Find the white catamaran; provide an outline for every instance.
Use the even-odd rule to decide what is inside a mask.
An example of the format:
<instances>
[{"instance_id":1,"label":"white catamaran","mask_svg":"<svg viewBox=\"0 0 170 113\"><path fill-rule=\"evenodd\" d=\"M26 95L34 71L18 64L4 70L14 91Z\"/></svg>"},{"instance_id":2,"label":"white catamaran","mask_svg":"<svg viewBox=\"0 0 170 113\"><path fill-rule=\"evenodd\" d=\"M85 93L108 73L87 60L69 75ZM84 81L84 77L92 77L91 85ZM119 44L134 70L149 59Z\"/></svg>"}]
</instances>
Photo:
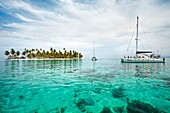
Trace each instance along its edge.
<instances>
[{"instance_id":1,"label":"white catamaran","mask_svg":"<svg viewBox=\"0 0 170 113\"><path fill-rule=\"evenodd\" d=\"M137 17L137 23L136 28L137 26L136 36L136 40L135 38L136 42L136 56L133 57L127 56L128 57L124 56L124 58L121 58L121 62L124 63L165 63L165 58L160 58L162 57L158 54L155 54L151 51L139 51L138 48L138 25L139 17Z\"/></svg>"}]
</instances>

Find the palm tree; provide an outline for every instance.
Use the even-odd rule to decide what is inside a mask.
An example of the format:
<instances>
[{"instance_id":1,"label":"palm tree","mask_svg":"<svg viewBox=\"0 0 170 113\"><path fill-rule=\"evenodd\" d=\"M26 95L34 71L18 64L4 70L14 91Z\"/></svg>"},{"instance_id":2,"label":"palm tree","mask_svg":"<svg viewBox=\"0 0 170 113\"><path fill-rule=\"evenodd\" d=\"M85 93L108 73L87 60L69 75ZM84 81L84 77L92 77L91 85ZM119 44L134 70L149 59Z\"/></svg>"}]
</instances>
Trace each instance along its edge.
<instances>
[{"instance_id":1,"label":"palm tree","mask_svg":"<svg viewBox=\"0 0 170 113\"><path fill-rule=\"evenodd\" d=\"M78 52L77 52L73 50L73 58L77 58L78 56Z\"/></svg>"},{"instance_id":2,"label":"palm tree","mask_svg":"<svg viewBox=\"0 0 170 113\"><path fill-rule=\"evenodd\" d=\"M31 54L32 58L35 58L35 56L36 58L35 53L33 53Z\"/></svg>"},{"instance_id":3,"label":"palm tree","mask_svg":"<svg viewBox=\"0 0 170 113\"><path fill-rule=\"evenodd\" d=\"M53 50L52 46L50 49L51 53Z\"/></svg>"},{"instance_id":4,"label":"palm tree","mask_svg":"<svg viewBox=\"0 0 170 113\"><path fill-rule=\"evenodd\" d=\"M14 58L15 56L15 50L12 48L10 52L12 54L11 58Z\"/></svg>"},{"instance_id":5,"label":"palm tree","mask_svg":"<svg viewBox=\"0 0 170 113\"><path fill-rule=\"evenodd\" d=\"M40 58L41 56L41 52L38 50L36 54L36 57Z\"/></svg>"},{"instance_id":6,"label":"palm tree","mask_svg":"<svg viewBox=\"0 0 170 113\"><path fill-rule=\"evenodd\" d=\"M29 52L28 48L26 51L26 54L30 53Z\"/></svg>"},{"instance_id":7,"label":"palm tree","mask_svg":"<svg viewBox=\"0 0 170 113\"><path fill-rule=\"evenodd\" d=\"M51 52L50 53L50 57L53 58L54 58L55 54L54 55L54 50L51 46L50 50Z\"/></svg>"},{"instance_id":8,"label":"palm tree","mask_svg":"<svg viewBox=\"0 0 170 113\"><path fill-rule=\"evenodd\" d=\"M28 54L29 52L31 55L32 51L33 50L28 50Z\"/></svg>"},{"instance_id":9,"label":"palm tree","mask_svg":"<svg viewBox=\"0 0 170 113\"><path fill-rule=\"evenodd\" d=\"M16 54L19 58L20 53L18 50L16 53Z\"/></svg>"},{"instance_id":10,"label":"palm tree","mask_svg":"<svg viewBox=\"0 0 170 113\"><path fill-rule=\"evenodd\" d=\"M11 52L11 54L14 55L15 53L15 51L12 47Z\"/></svg>"},{"instance_id":11,"label":"palm tree","mask_svg":"<svg viewBox=\"0 0 170 113\"><path fill-rule=\"evenodd\" d=\"M22 57L20 58L25 59L26 55L27 57L28 52L29 51L25 48L23 52L22 53Z\"/></svg>"},{"instance_id":12,"label":"palm tree","mask_svg":"<svg viewBox=\"0 0 170 113\"><path fill-rule=\"evenodd\" d=\"M34 50L36 49L32 49L32 52L36 51Z\"/></svg>"},{"instance_id":13,"label":"palm tree","mask_svg":"<svg viewBox=\"0 0 170 113\"><path fill-rule=\"evenodd\" d=\"M64 50L64 58L66 58L67 52L68 51Z\"/></svg>"},{"instance_id":14,"label":"palm tree","mask_svg":"<svg viewBox=\"0 0 170 113\"><path fill-rule=\"evenodd\" d=\"M26 55L26 51L23 51L22 54L23 55L25 56Z\"/></svg>"},{"instance_id":15,"label":"palm tree","mask_svg":"<svg viewBox=\"0 0 170 113\"><path fill-rule=\"evenodd\" d=\"M27 54L27 58L31 58L31 54Z\"/></svg>"},{"instance_id":16,"label":"palm tree","mask_svg":"<svg viewBox=\"0 0 170 113\"><path fill-rule=\"evenodd\" d=\"M50 54L48 50L46 53L46 58L49 58Z\"/></svg>"},{"instance_id":17,"label":"palm tree","mask_svg":"<svg viewBox=\"0 0 170 113\"><path fill-rule=\"evenodd\" d=\"M59 58L59 53L57 52L55 52L55 58Z\"/></svg>"},{"instance_id":18,"label":"palm tree","mask_svg":"<svg viewBox=\"0 0 170 113\"><path fill-rule=\"evenodd\" d=\"M52 55L55 59L56 57L56 49L53 49L53 51Z\"/></svg>"},{"instance_id":19,"label":"palm tree","mask_svg":"<svg viewBox=\"0 0 170 113\"><path fill-rule=\"evenodd\" d=\"M71 49L68 53L69 54L69 58L73 58Z\"/></svg>"},{"instance_id":20,"label":"palm tree","mask_svg":"<svg viewBox=\"0 0 170 113\"><path fill-rule=\"evenodd\" d=\"M42 53L42 58L45 58L46 54L45 50L43 50Z\"/></svg>"},{"instance_id":21,"label":"palm tree","mask_svg":"<svg viewBox=\"0 0 170 113\"><path fill-rule=\"evenodd\" d=\"M59 50L59 58L62 58L63 57L63 53Z\"/></svg>"},{"instance_id":22,"label":"palm tree","mask_svg":"<svg viewBox=\"0 0 170 113\"><path fill-rule=\"evenodd\" d=\"M80 58L84 57L83 56L80 52L78 56L80 57L78 58Z\"/></svg>"},{"instance_id":23,"label":"palm tree","mask_svg":"<svg viewBox=\"0 0 170 113\"><path fill-rule=\"evenodd\" d=\"M9 57L7 58L9 58L10 52L6 50L4 54Z\"/></svg>"},{"instance_id":24,"label":"palm tree","mask_svg":"<svg viewBox=\"0 0 170 113\"><path fill-rule=\"evenodd\" d=\"M10 52L6 50L4 54L8 56L10 53Z\"/></svg>"}]
</instances>

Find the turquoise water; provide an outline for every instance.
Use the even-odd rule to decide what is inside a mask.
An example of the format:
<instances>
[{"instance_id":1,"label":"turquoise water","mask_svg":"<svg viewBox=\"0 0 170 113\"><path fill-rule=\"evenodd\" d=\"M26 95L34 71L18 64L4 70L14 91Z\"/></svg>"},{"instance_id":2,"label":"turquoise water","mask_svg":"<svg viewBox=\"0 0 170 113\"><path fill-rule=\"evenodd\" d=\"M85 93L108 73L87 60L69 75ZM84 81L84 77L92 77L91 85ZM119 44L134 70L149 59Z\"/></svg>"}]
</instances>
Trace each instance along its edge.
<instances>
[{"instance_id":1,"label":"turquoise water","mask_svg":"<svg viewBox=\"0 0 170 113\"><path fill-rule=\"evenodd\" d=\"M121 64L120 60L102 59L97 60L99 61L93 62L90 60L83 60L57 61L51 60L47 61L0 61L0 112L3 113L79 113L83 112L88 113L108 113L114 112L121 113L132 113L133 109L137 111L135 112L137 113L142 110L144 111L151 110L152 112L152 107L163 112L170 112L170 59L165 59L168 61L164 64L160 63L130 64ZM132 110L131 112L129 108Z\"/></svg>"}]
</instances>

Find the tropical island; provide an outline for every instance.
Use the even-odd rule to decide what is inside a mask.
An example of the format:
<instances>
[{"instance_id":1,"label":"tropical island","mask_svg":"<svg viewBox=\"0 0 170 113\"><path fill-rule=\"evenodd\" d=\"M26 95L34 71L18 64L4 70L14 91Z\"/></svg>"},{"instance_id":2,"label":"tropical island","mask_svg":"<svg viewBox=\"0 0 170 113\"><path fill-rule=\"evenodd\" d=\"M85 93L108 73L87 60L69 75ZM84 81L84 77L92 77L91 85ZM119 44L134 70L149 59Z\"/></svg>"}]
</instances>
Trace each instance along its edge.
<instances>
[{"instance_id":1,"label":"tropical island","mask_svg":"<svg viewBox=\"0 0 170 113\"><path fill-rule=\"evenodd\" d=\"M74 50L71 50L67 51L64 47L63 50L56 51L58 50L54 49L51 47L49 51L43 50L41 48L39 49L26 49L25 47L24 51L20 52L21 51L17 51L12 48L11 49L10 51L6 50L4 54L6 55L8 60L12 60L25 59L82 59L83 55L80 53Z\"/></svg>"}]
</instances>

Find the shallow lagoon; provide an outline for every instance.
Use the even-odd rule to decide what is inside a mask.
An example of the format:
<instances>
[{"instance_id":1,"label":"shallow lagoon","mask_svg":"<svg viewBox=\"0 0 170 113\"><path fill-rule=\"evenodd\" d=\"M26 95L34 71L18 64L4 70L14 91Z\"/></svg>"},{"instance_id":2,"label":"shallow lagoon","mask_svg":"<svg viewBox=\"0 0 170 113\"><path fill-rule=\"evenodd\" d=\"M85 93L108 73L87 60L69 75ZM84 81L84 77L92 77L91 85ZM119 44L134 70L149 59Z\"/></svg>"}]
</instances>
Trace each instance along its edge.
<instances>
[{"instance_id":1,"label":"shallow lagoon","mask_svg":"<svg viewBox=\"0 0 170 113\"><path fill-rule=\"evenodd\" d=\"M15 61L0 61L0 112L5 113L64 113L79 113L83 112L88 113L109 113L113 112L122 113L130 113L133 108L136 112L141 110L146 111L146 107L151 110L157 109L161 112L170 112L170 59L165 59L168 61L164 64L160 63L130 64L121 64L119 60L105 59L100 59L95 62L86 59L84 60L45 60ZM135 105L141 105L139 107ZM129 111L129 105L131 108ZM146 106L153 106L149 107Z\"/></svg>"}]
</instances>

